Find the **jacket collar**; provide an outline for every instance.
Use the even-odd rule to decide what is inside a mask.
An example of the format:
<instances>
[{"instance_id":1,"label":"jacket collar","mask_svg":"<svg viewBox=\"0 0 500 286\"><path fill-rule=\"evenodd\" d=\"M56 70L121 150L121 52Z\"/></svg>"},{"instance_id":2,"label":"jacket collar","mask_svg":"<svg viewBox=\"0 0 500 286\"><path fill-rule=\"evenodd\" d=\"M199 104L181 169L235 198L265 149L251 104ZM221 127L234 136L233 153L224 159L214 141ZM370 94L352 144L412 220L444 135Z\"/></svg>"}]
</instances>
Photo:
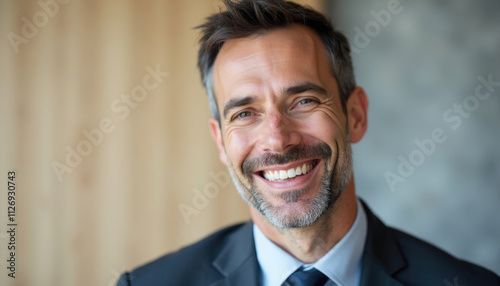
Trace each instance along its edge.
<instances>
[{"instance_id":1,"label":"jacket collar","mask_svg":"<svg viewBox=\"0 0 500 286\"><path fill-rule=\"evenodd\" d=\"M250 221L228 236L222 244L223 246L214 260L212 264L224 277L224 278L210 285L212 286L232 285L251 286L256 286L260 284L260 269L256 255L255 246L253 238L253 223Z\"/></svg>"},{"instance_id":2,"label":"jacket collar","mask_svg":"<svg viewBox=\"0 0 500 286\"><path fill-rule=\"evenodd\" d=\"M362 260L362 272L360 285L364 286L373 285L399 286L403 285L392 277L399 271L406 267L407 264L396 240L389 228L384 225L370 210L363 201L361 201L367 217L368 227L367 235ZM211 286L235 285L248 286L255 286L259 285L260 279L260 267L257 259L253 237L253 223L250 221L228 236L222 244L222 248L218 253L212 264L224 277L220 280L211 284Z\"/></svg>"},{"instance_id":3,"label":"jacket collar","mask_svg":"<svg viewBox=\"0 0 500 286\"><path fill-rule=\"evenodd\" d=\"M367 215L368 229L362 261L362 272L360 285L385 285L389 286L404 285L393 278L396 273L406 267L407 263L400 249L397 241L389 228L384 225L371 211L363 201L361 201Z\"/></svg>"}]
</instances>

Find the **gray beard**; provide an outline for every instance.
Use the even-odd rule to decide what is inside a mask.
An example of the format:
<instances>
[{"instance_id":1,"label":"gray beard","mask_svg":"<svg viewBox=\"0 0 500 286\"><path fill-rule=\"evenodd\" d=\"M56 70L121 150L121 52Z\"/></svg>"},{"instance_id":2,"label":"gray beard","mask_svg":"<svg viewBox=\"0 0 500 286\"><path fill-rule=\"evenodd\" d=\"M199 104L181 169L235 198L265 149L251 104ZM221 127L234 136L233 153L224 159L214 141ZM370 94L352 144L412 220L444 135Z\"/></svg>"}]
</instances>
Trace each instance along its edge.
<instances>
[{"instance_id":1,"label":"gray beard","mask_svg":"<svg viewBox=\"0 0 500 286\"><path fill-rule=\"evenodd\" d=\"M306 200L306 205L304 211L289 210L281 205L274 205L269 202L258 188L251 184L250 188L244 186L240 179L234 174L232 165L228 167L232 179L239 193L245 201L256 209L272 224L277 227L282 229L299 228L309 226L313 224L325 213L332 207L348 185L352 175L352 152L348 134L344 142L346 150L340 153L337 143L337 154L335 163L332 170L328 170L327 161L324 162L324 168L325 172L321 180L319 192L315 197ZM307 193L308 189L307 188L290 191L280 195L286 203L297 202L302 194Z\"/></svg>"}]
</instances>

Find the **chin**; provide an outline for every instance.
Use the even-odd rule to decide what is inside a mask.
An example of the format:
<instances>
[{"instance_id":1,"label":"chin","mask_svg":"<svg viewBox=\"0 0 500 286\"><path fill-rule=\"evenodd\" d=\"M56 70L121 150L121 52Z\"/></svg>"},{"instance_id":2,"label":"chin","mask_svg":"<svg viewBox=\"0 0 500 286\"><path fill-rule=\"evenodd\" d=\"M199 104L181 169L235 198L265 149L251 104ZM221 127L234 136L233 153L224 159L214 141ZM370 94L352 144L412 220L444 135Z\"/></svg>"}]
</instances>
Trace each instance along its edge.
<instances>
[{"instance_id":1,"label":"chin","mask_svg":"<svg viewBox=\"0 0 500 286\"><path fill-rule=\"evenodd\" d=\"M266 217L269 222L276 227L284 229L307 227L315 223L330 207L330 196L325 196L324 193L320 193L315 197L310 199L293 202L286 202L277 206L266 206L261 204L260 207L259 212Z\"/></svg>"}]
</instances>

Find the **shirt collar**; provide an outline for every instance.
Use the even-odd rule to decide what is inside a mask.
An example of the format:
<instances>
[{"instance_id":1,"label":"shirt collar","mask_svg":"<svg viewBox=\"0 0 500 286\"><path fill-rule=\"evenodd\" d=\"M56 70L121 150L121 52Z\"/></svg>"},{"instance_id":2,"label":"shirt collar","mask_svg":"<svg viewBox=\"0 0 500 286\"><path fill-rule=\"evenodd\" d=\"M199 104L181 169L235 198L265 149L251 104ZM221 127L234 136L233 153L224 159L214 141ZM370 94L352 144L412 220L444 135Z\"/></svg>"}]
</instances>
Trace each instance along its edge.
<instances>
[{"instance_id":1,"label":"shirt collar","mask_svg":"<svg viewBox=\"0 0 500 286\"><path fill-rule=\"evenodd\" d=\"M293 257L276 245L264 235L260 229L254 223L254 238L257 256L262 272L262 282L263 286L275 286L282 285L285 280L294 272L303 265L305 269L313 267L317 269L338 285L359 285L361 274L361 259L364 247L367 231L367 221L365 212L359 200L357 200L357 214L354 222L347 234L331 249L321 258L313 264L305 264Z\"/></svg>"}]
</instances>

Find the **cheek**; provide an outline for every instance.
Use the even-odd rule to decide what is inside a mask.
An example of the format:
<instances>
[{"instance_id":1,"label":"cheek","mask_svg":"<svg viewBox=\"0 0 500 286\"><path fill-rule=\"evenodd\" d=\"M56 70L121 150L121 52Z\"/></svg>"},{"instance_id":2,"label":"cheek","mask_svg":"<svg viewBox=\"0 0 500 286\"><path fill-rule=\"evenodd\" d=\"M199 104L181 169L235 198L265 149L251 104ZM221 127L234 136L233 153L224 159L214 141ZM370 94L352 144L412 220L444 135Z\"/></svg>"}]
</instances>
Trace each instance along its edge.
<instances>
[{"instance_id":1,"label":"cheek","mask_svg":"<svg viewBox=\"0 0 500 286\"><path fill-rule=\"evenodd\" d=\"M228 132L225 139L226 148L228 155L235 165L240 166L241 164L246 158L251 151L254 144L255 137L257 138L254 132L242 129L236 129Z\"/></svg>"},{"instance_id":2,"label":"cheek","mask_svg":"<svg viewBox=\"0 0 500 286\"><path fill-rule=\"evenodd\" d=\"M301 123L301 129L307 134L311 137L324 142L331 145L333 141L340 136L345 136L345 131L337 117L333 117L331 114L324 112L320 112L312 116L311 116L305 121Z\"/></svg>"}]
</instances>

